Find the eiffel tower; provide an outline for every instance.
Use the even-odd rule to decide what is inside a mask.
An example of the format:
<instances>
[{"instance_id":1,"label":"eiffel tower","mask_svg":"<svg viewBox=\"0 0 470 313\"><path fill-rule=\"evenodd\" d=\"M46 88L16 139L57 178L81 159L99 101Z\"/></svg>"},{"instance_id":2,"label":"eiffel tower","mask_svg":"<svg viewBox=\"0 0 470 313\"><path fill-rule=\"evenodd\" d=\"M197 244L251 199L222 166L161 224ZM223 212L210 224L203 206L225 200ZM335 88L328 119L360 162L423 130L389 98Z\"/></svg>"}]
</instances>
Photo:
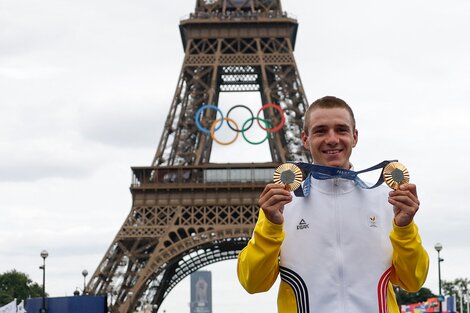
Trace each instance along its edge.
<instances>
[{"instance_id":1,"label":"eiffel tower","mask_svg":"<svg viewBox=\"0 0 470 313\"><path fill-rule=\"evenodd\" d=\"M183 278L204 266L217 262L235 258L251 237L259 209L258 198L266 183L270 182L275 168L280 164L290 160L309 162L311 158L303 148L300 138L303 114L307 107L307 101L293 55L298 23L283 12L280 0L197 0L195 10L188 18L181 21L179 26L185 53L184 60L174 95L155 156L150 167L132 167L133 177L130 188L133 201L130 212L86 287L87 292L93 294L108 294L108 304L110 312L128 313L151 303L153 312L157 312L166 296ZM260 121L264 123L271 156L271 163L210 163L210 156L215 137L208 132L225 120L218 115L217 104L221 92L258 92L261 98L260 109L263 118L251 118L254 125ZM205 104L214 104L216 109L202 108ZM233 129L239 133L243 127Z\"/></svg>"}]
</instances>

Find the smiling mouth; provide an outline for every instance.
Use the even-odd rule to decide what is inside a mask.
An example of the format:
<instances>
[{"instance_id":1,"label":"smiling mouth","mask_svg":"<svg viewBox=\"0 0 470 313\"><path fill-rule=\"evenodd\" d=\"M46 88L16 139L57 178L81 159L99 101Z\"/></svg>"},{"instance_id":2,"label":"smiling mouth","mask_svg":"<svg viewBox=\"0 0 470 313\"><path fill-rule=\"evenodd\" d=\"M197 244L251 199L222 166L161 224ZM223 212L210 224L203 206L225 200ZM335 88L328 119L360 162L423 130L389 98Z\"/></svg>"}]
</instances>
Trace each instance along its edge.
<instances>
[{"instance_id":1,"label":"smiling mouth","mask_svg":"<svg viewBox=\"0 0 470 313\"><path fill-rule=\"evenodd\" d=\"M322 152L326 154L331 154L331 155L340 153L342 150L327 150L325 151Z\"/></svg>"}]
</instances>

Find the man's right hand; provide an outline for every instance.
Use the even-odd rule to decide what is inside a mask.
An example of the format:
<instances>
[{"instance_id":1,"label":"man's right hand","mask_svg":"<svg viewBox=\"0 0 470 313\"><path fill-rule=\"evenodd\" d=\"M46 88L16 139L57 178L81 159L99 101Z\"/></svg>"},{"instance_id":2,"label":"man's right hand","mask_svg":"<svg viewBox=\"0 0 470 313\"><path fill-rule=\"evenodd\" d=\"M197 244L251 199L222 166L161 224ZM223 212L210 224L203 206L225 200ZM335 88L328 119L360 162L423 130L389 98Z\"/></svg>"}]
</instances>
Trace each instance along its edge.
<instances>
[{"instance_id":1,"label":"man's right hand","mask_svg":"<svg viewBox=\"0 0 470 313\"><path fill-rule=\"evenodd\" d=\"M285 189L285 185L281 184L277 184L271 183L266 186L260 196L258 203L265 215L267 219L271 222L275 224L283 224L284 220L283 213L284 205L292 201L292 196L290 192Z\"/></svg>"}]
</instances>

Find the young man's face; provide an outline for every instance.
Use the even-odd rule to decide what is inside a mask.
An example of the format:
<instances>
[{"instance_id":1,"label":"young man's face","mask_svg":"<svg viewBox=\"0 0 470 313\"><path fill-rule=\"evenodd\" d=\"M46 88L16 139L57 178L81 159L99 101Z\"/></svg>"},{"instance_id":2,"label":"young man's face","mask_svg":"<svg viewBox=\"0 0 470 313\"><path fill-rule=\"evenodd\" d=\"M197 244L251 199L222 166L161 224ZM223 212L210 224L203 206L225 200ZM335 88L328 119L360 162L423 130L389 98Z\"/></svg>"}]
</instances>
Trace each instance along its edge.
<instances>
[{"instance_id":1,"label":"young man's face","mask_svg":"<svg viewBox=\"0 0 470 313\"><path fill-rule=\"evenodd\" d=\"M350 165L349 159L352 152L352 148L357 144L358 136L357 130L353 128L353 121L348 111L343 108L317 108L310 112L310 117L307 131L302 132L302 139L304 147L309 150L313 158L315 164L338 167L349 169Z\"/></svg>"}]
</instances>

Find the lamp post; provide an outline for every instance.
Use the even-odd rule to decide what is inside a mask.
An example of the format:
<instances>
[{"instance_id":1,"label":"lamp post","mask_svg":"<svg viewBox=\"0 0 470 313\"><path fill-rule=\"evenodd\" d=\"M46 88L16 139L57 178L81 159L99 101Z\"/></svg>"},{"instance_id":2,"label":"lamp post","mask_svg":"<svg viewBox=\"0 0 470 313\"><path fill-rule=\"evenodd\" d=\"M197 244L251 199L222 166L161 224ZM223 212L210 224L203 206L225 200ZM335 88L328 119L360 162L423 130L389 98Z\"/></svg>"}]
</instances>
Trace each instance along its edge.
<instances>
[{"instance_id":1,"label":"lamp post","mask_svg":"<svg viewBox=\"0 0 470 313\"><path fill-rule=\"evenodd\" d=\"M41 313L45 313L47 312L46 308L46 304L45 300L46 296L45 289L45 260L48 256L48 252L46 250L42 250L44 251L41 251L40 255L43 259L43 265L39 267L39 268L43 270L43 281L42 299L43 297L42 303L42 307L39 312Z\"/></svg>"},{"instance_id":2,"label":"lamp post","mask_svg":"<svg viewBox=\"0 0 470 313\"><path fill-rule=\"evenodd\" d=\"M470 296L468 288L467 291L466 297L467 309L467 313L470 313Z\"/></svg>"},{"instance_id":3,"label":"lamp post","mask_svg":"<svg viewBox=\"0 0 470 313\"><path fill-rule=\"evenodd\" d=\"M444 259L440 257L440 251L441 251L443 247L441 243L436 243L434 247L438 254L438 274L439 292L439 298L438 296L439 304L439 312L442 313L442 300L441 283L441 276L440 263L445 260Z\"/></svg>"},{"instance_id":4,"label":"lamp post","mask_svg":"<svg viewBox=\"0 0 470 313\"><path fill-rule=\"evenodd\" d=\"M463 303L464 299L463 295L464 296L462 287L460 285L459 289L460 303L460 312L464 313L463 312Z\"/></svg>"},{"instance_id":5,"label":"lamp post","mask_svg":"<svg viewBox=\"0 0 470 313\"><path fill-rule=\"evenodd\" d=\"M82 272L83 278L84 276L83 290L82 295L85 295L86 293L86 277L88 274L88 272L85 268Z\"/></svg>"}]
</instances>

